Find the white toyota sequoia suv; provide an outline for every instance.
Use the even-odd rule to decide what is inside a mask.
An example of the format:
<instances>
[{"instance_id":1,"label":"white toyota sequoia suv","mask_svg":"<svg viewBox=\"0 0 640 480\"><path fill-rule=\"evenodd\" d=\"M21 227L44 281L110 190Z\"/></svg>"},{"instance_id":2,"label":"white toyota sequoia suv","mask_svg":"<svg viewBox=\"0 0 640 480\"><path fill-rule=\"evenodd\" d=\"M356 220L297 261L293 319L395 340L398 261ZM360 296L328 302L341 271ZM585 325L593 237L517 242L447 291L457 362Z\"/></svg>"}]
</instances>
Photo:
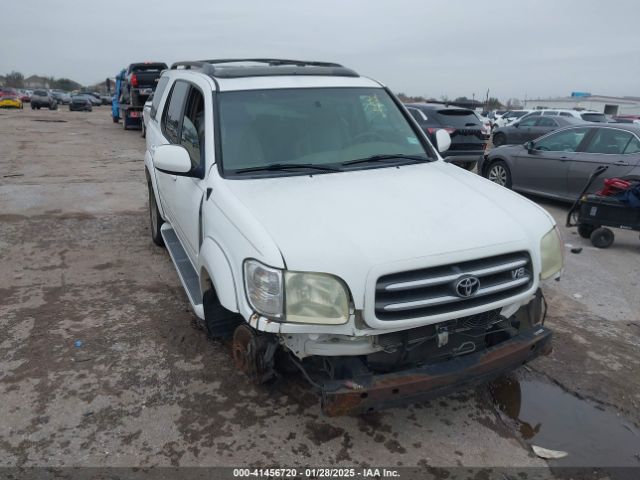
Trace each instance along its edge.
<instances>
[{"instance_id":1,"label":"white toyota sequoia suv","mask_svg":"<svg viewBox=\"0 0 640 480\"><path fill-rule=\"evenodd\" d=\"M437 131L434 147L398 99L383 85L338 64L274 59L228 59L176 63L161 75L147 119L145 164L153 242L168 249L194 311L210 336L231 338L235 365L255 381L298 372L319 392L325 413L331 415L370 410L417 400L490 379L551 350L551 333L543 324L547 308L539 284L559 276L564 264L560 236L551 216L530 201L475 174L444 162L438 153L446 150L451 142L446 130Z\"/></svg>"}]
</instances>

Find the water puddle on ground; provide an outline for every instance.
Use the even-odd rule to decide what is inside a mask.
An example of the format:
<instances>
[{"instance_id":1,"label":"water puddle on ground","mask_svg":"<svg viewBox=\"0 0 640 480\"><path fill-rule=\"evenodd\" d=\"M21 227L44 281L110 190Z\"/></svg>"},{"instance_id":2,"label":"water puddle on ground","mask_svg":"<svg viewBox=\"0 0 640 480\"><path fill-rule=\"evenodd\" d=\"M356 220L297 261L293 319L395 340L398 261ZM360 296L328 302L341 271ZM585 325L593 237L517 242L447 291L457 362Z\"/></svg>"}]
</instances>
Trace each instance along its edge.
<instances>
[{"instance_id":1,"label":"water puddle on ground","mask_svg":"<svg viewBox=\"0 0 640 480\"><path fill-rule=\"evenodd\" d=\"M518 379L507 375L491 383L489 389L496 405L502 413L512 419L516 424L522 439L529 444L569 453L565 458L549 460L550 466L598 466L605 467L640 466L640 431L628 420L587 401L578 398L566 392L556 385L533 379Z\"/></svg>"}]
</instances>

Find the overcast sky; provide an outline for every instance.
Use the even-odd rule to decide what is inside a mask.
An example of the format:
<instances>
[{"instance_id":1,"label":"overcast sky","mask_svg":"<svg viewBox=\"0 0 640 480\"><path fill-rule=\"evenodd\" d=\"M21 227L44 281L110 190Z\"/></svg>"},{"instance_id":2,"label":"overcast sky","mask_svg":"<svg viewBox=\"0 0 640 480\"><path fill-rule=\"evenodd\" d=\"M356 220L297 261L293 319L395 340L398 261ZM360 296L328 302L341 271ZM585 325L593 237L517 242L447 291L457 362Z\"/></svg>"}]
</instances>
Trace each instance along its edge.
<instances>
[{"instance_id":1,"label":"overcast sky","mask_svg":"<svg viewBox=\"0 0 640 480\"><path fill-rule=\"evenodd\" d=\"M143 1L47 0L20 0L3 5L3 19L0 31L0 75L15 69L24 73L68 77L86 85L100 81L130 63L144 60L170 62L190 59L240 57L269 57L315 59L342 63L389 85L394 91L415 95L484 98L487 92L503 100L567 95L576 90L600 94L640 96L640 0L387 0L147 0Z\"/></svg>"}]
</instances>

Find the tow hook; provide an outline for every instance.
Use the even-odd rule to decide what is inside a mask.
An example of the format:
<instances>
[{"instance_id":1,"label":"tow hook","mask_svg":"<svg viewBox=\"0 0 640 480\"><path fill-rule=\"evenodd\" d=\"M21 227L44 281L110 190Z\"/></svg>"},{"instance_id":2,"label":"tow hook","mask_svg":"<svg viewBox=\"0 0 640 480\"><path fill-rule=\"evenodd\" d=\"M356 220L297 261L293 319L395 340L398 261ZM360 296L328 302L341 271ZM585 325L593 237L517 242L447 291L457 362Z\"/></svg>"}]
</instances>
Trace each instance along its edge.
<instances>
[{"instance_id":1,"label":"tow hook","mask_svg":"<svg viewBox=\"0 0 640 480\"><path fill-rule=\"evenodd\" d=\"M449 338L449 333L446 325L438 325L436 326L437 344L438 348L445 346L448 342Z\"/></svg>"},{"instance_id":2,"label":"tow hook","mask_svg":"<svg viewBox=\"0 0 640 480\"><path fill-rule=\"evenodd\" d=\"M233 335L232 348L233 359L236 368L248 376L255 384L261 384L266 382L275 376L274 363L274 359L278 344L277 340L273 335L260 333L248 325L244 324L236 328Z\"/></svg>"}]
</instances>

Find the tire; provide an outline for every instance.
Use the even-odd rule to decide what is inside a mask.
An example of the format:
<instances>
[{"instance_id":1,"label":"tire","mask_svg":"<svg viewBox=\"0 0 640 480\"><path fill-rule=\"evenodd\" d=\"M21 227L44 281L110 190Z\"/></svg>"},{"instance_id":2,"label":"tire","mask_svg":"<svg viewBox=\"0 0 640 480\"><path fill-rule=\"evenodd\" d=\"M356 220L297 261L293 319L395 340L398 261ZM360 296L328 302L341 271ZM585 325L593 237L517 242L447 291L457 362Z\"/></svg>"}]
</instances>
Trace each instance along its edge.
<instances>
[{"instance_id":1,"label":"tire","mask_svg":"<svg viewBox=\"0 0 640 480\"><path fill-rule=\"evenodd\" d=\"M32 104L31 107L32 110L35 110L36 108L36 106Z\"/></svg>"},{"instance_id":2,"label":"tire","mask_svg":"<svg viewBox=\"0 0 640 480\"><path fill-rule=\"evenodd\" d=\"M125 114L122 118L122 122L123 128L125 131L128 130L127 120L126 113Z\"/></svg>"},{"instance_id":3,"label":"tire","mask_svg":"<svg viewBox=\"0 0 640 480\"><path fill-rule=\"evenodd\" d=\"M148 184L148 200L149 204L150 226L152 240L155 245L162 247L164 247L164 241L161 232L161 227L164 222L162 218L157 205L153 188L150 182Z\"/></svg>"},{"instance_id":4,"label":"tire","mask_svg":"<svg viewBox=\"0 0 640 480\"><path fill-rule=\"evenodd\" d=\"M604 227L600 227L593 231L590 237L592 243L595 247L604 249L610 247L614 240L614 235L613 231L609 229Z\"/></svg>"},{"instance_id":5,"label":"tire","mask_svg":"<svg viewBox=\"0 0 640 480\"><path fill-rule=\"evenodd\" d=\"M595 225L582 223L578 225L578 233L581 237L586 239L590 239L593 232L595 230L600 227Z\"/></svg>"},{"instance_id":6,"label":"tire","mask_svg":"<svg viewBox=\"0 0 640 480\"><path fill-rule=\"evenodd\" d=\"M146 130L145 126L144 121L141 121L141 136L142 138L146 138Z\"/></svg>"},{"instance_id":7,"label":"tire","mask_svg":"<svg viewBox=\"0 0 640 480\"><path fill-rule=\"evenodd\" d=\"M244 323L244 319L238 313L232 312L224 308L220 303L215 291L212 286L203 294L203 305L205 317L204 323L208 337L212 339L228 339L232 337L236 328L240 325Z\"/></svg>"},{"instance_id":8,"label":"tire","mask_svg":"<svg viewBox=\"0 0 640 480\"><path fill-rule=\"evenodd\" d=\"M56 104L51 105L49 106L49 110L56 110L58 109L58 105Z\"/></svg>"},{"instance_id":9,"label":"tire","mask_svg":"<svg viewBox=\"0 0 640 480\"><path fill-rule=\"evenodd\" d=\"M511 173L509 168L505 162L501 160L498 160L491 163L487 169L486 178L491 181L506 188L512 188L512 182Z\"/></svg>"},{"instance_id":10,"label":"tire","mask_svg":"<svg viewBox=\"0 0 640 480\"><path fill-rule=\"evenodd\" d=\"M504 145L507 143L506 135L502 133L498 133L496 134L495 134L492 141L493 145L494 148Z\"/></svg>"}]
</instances>

